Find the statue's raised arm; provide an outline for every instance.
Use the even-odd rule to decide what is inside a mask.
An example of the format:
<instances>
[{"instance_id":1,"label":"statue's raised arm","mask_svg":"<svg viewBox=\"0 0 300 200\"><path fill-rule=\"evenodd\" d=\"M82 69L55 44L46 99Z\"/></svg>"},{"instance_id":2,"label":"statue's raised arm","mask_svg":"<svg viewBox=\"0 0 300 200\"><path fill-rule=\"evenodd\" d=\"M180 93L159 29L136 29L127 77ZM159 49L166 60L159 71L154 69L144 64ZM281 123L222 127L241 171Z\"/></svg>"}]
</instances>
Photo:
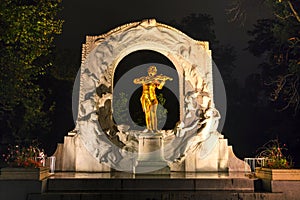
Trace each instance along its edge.
<instances>
[{"instance_id":1,"label":"statue's raised arm","mask_svg":"<svg viewBox=\"0 0 300 200\"><path fill-rule=\"evenodd\" d=\"M174 79L172 78L162 74L159 75L157 75L156 74L155 79L162 81L170 80L171 81Z\"/></svg>"},{"instance_id":2,"label":"statue's raised arm","mask_svg":"<svg viewBox=\"0 0 300 200\"><path fill-rule=\"evenodd\" d=\"M133 81L134 84L144 84L146 81L146 77L141 77L139 78L135 78Z\"/></svg>"}]
</instances>

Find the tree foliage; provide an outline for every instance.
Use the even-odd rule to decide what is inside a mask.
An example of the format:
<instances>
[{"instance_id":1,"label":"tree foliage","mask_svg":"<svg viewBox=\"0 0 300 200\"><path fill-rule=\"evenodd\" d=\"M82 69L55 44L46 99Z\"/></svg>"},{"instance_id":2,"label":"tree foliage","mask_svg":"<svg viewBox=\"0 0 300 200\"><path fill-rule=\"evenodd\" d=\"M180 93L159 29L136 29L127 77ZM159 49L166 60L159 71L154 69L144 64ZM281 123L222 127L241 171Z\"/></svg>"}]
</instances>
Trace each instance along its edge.
<instances>
[{"instance_id":1,"label":"tree foliage","mask_svg":"<svg viewBox=\"0 0 300 200\"><path fill-rule=\"evenodd\" d=\"M60 10L60 0L6 0L1 2L0 7L0 79L0 115L1 131L4 135L3 138L9 139L9 137L19 140L31 139L35 131L40 131L48 127L49 123L47 119L47 111L51 110L52 106L46 107L43 104L45 96L38 82L45 74L47 68L52 66L48 56L53 45L54 37L62 32L62 20L58 19L58 13Z\"/></svg>"},{"instance_id":2,"label":"tree foliage","mask_svg":"<svg viewBox=\"0 0 300 200\"><path fill-rule=\"evenodd\" d=\"M238 22L242 25L244 25L246 20L247 20L247 12L248 14L250 8L255 6L255 8L260 7L266 11L268 11L265 9L271 9L274 16L281 19L294 18L299 22L300 22L299 10L299 4L300 4L298 0L245 0L230 0L230 5L228 9L226 9L227 17L228 15L228 20L231 22Z\"/></svg>"},{"instance_id":3,"label":"tree foliage","mask_svg":"<svg viewBox=\"0 0 300 200\"><path fill-rule=\"evenodd\" d=\"M264 19L258 20L253 29L249 33L252 38L249 42L248 50L256 56L265 56L265 61L260 66L262 69L262 76L265 81L265 88L269 95L270 99L275 105L277 109L282 110L290 109L294 110L294 113L297 113L299 109L299 92L300 88L299 86L300 64L300 23L294 11L299 10L299 3L292 1L274 1L268 1L272 7L275 18L271 19ZM290 5L293 5L294 12L292 11Z\"/></svg>"}]
</instances>

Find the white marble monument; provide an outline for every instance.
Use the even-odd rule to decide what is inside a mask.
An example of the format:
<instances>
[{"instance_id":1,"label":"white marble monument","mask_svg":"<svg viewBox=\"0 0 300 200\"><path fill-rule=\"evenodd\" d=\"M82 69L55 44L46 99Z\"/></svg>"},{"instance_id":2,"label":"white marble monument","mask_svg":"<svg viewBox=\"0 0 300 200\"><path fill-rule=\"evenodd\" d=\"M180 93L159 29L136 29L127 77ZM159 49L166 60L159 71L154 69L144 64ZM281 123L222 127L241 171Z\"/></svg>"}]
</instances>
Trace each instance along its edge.
<instances>
[{"instance_id":1,"label":"white marble monument","mask_svg":"<svg viewBox=\"0 0 300 200\"><path fill-rule=\"evenodd\" d=\"M194 40L175 28L157 22L153 19L123 25L105 34L98 36L86 36L86 42L83 46L82 63L80 70L78 110L76 117L76 128L66 136L63 144L59 144L55 155L57 159L56 170L69 171L76 171L99 172L115 170L139 173L154 171L166 167L173 171L204 172L210 172L245 171L244 162L235 157L232 148L222 134L217 131L220 115L215 106L214 99L211 51L208 42ZM179 104L180 120L172 130L160 130L158 135L159 139L154 142L147 138L147 133L131 129L127 124L116 124L112 119L113 110L112 105L114 83L113 79L115 70L122 59L129 54L140 50L150 50L160 53L171 61L174 65L178 74ZM142 169L137 167L139 163L143 163ZM151 167L147 169L147 161Z\"/></svg>"}]
</instances>

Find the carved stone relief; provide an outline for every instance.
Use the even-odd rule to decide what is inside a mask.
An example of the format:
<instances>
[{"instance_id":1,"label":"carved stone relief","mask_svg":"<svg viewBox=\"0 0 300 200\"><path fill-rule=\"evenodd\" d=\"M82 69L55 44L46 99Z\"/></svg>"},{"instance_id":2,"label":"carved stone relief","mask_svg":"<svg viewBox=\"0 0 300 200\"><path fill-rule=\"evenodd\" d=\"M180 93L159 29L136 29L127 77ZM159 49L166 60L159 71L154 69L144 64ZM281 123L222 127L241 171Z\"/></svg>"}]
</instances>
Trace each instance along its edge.
<instances>
[{"instance_id":1,"label":"carved stone relief","mask_svg":"<svg viewBox=\"0 0 300 200\"><path fill-rule=\"evenodd\" d=\"M201 155L204 158L216 144L220 135L217 131L218 123L220 115L215 107L213 98L212 65L211 53L207 42L196 41L179 31L169 26L158 23L153 19L140 22L131 23L117 28L101 36L97 36L87 37L87 42L83 47L82 64L80 78L80 89L78 115L76 129L78 136L92 156L100 162L106 163L113 168L124 171L132 171L132 168L137 158L137 136L140 131L133 130L125 124L115 124L112 118L113 78L115 70L119 63L126 55L139 50L153 50L167 57L174 65L177 71L179 79L179 90L180 120L177 125L173 130L161 130L164 138L164 155L166 160L170 163L183 161L188 153L202 148Z\"/></svg>"}]
</instances>

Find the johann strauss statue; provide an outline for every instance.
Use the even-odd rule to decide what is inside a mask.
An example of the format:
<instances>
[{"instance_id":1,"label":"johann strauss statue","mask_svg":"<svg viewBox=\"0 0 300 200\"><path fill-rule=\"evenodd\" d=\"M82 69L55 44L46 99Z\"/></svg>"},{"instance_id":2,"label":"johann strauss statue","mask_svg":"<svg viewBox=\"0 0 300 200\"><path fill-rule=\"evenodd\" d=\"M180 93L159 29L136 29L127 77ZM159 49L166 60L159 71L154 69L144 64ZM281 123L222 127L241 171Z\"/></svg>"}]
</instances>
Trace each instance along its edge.
<instances>
[{"instance_id":1,"label":"johann strauss statue","mask_svg":"<svg viewBox=\"0 0 300 200\"><path fill-rule=\"evenodd\" d=\"M148 76L146 76L134 79L134 84L142 84L143 88L143 90L142 95L140 99L142 106L143 111L145 114L145 118L146 124L148 131L151 131L156 132L157 130L157 118L156 113L158 102L155 91L156 88L161 89L164 85L167 79L171 81L174 80L170 77L161 74L157 76L157 70L155 66L150 66L148 69Z\"/></svg>"}]
</instances>

